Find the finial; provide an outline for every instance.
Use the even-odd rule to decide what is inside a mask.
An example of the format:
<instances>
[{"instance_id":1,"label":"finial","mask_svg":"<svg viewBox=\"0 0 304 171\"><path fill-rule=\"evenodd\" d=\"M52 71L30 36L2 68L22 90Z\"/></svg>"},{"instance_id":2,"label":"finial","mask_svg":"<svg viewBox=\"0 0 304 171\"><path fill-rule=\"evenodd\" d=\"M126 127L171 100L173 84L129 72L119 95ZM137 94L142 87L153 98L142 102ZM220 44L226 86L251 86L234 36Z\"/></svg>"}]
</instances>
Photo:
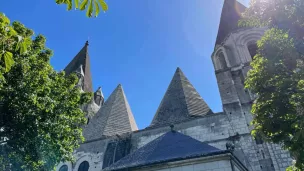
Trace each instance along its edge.
<instances>
[{"instance_id":1,"label":"finial","mask_svg":"<svg viewBox=\"0 0 304 171\"><path fill-rule=\"evenodd\" d=\"M89 41L87 40L85 44L87 47L89 45Z\"/></svg>"},{"instance_id":2,"label":"finial","mask_svg":"<svg viewBox=\"0 0 304 171\"><path fill-rule=\"evenodd\" d=\"M103 95L101 86L100 85L94 94L97 95L99 95L103 97L105 96Z\"/></svg>"},{"instance_id":3,"label":"finial","mask_svg":"<svg viewBox=\"0 0 304 171\"><path fill-rule=\"evenodd\" d=\"M227 142L226 145L226 149L232 152L234 151L235 147L235 145L233 143L229 142Z\"/></svg>"},{"instance_id":4,"label":"finial","mask_svg":"<svg viewBox=\"0 0 304 171\"><path fill-rule=\"evenodd\" d=\"M174 132L175 132L174 127L174 125L170 125L171 131Z\"/></svg>"},{"instance_id":5,"label":"finial","mask_svg":"<svg viewBox=\"0 0 304 171\"><path fill-rule=\"evenodd\" d=\"M97 106L102 106L104 103L104 96L102 92L101 87L98 87L98 88L94 94L94 98L95 104L99 105Z\"/></svg>"}]
</instances>

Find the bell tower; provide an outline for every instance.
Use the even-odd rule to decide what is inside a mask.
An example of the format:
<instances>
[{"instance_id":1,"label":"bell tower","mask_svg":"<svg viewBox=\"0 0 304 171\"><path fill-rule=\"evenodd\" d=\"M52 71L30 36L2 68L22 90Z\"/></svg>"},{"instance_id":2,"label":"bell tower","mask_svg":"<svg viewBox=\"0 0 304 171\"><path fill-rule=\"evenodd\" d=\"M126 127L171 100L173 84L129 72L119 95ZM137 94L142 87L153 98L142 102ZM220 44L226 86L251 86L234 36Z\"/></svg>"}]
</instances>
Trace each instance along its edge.
<instances>
[{"instance_id":1,"label":"bell tower","mask_svg":"<svg viewBox=\"0 0 304 171\"><path fill-rule=\"evenodd\" d=\"M250 91L245 89L244 84L247 73L250 69L250 63L256 51L256 42L261 38L265 31L265 28L238 28L238 22L241 18L241 13L247 10L245 6L235 0L225 0L223 7L214 51L212 55L212 59L219 89L224 112L227 113L231 120L233 126L234 126L238 133L249 133L252 128L249 126L252 119L251 110L252 103L254 99L254 95ZM238 130L238 126L240 123L240 119L246 125L247 129Z\"/></svg>"},{"instance_id":2,"label":"bell tower","mask_svg":"<svg viewBox=\"0 0 304 171\"><path fill-rule=\"evenodd\" d=\"M233 137L239 136L239 140L233 140L237 149L244 152L246 160L250 166L247 166L250 170L271 171L287 168L280 163L281 153L286 153L286 151L282 150L278 145L264 142L259 138L253 138L250 134L253 127L249 124L252 120L251 108L255 98L255 95L248 90L244 88L244 83L248 72L251 68L250 63L255 55L257 50L256 42L261 38L266 30L266 28L242 28L238 27L238 22L241 18L241 13L245 11L246 7L235 0L225 0L224 3L221 16L218 33L212 58L224 112L229 120L231 126L235 135L230 135ZM252 149L248 150L248 144ZM241 142L246 140L246 143ZM285 161L290 160L286 158Z\"/></svg>"},{"instance_id":3,"label":"bell tower","mask_svg":"<svg viewBox=\"0 0 304 171\"><path fill-rule=\"evenodd\" d=\"M235 0L225 0L222 12L219 28L214 51L212 55L212 59L214 66L221 97L222 103L224 108L228 105L234 103L239 103L246 106L247 105L251 106L252 101L254 100L254 96L248 91L244 87L244 83L247 73L250 68L250 63L257 50L256 43L262 36L265 32L265 28L238 28L238 22L241 17L241 13L245 11L246 7L240 3Z\"/></svg>"}]
</instances>

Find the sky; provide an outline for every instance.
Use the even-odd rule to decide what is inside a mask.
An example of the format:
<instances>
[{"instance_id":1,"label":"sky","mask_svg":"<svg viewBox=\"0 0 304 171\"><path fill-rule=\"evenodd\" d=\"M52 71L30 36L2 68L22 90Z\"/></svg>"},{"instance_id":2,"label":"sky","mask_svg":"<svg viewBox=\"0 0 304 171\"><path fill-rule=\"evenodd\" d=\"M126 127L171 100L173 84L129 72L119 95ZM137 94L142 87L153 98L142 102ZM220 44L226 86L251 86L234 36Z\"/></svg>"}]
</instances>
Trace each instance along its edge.
<instances>
[{"instance_id":1,"label":"sky","mask_svg":"<svg viewBox=\"0 0 304 171\"><path fill-rule=\"evenodd\" d=\"M89 51L94 90L101 86L106 99L118 84L122 84L124 90L139 129L149 126L170 82L177 67L180 67L186 76L214 112L223 111L211 57L217 34L223 0L106 0L110 9L105 13L101 12L97 18L87 18L84 12L77 10L67 11L65 5L56 5L54 0L32 0L28 1L10 0L1 3L0 12L4 13L13 21L19 21L34 30L35 34L43 34L47 39L47 46L55 52L50 62L57 71L63 70L89 39ZM238 0L247 6L249 0Z\"/></svg>"}]
</instances>

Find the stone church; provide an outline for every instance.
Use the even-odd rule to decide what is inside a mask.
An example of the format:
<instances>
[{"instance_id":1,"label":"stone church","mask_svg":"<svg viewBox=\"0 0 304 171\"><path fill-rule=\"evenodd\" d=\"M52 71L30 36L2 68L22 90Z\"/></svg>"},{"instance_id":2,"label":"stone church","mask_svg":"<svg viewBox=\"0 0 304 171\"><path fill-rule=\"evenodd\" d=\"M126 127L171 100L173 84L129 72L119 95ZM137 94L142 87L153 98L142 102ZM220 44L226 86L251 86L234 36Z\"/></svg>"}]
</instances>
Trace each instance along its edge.
<instances>
[{"instance_id":1,"label":"stone church","mask_svg":"<svg viewBox=\"0 0 304 171\"><path fill-rule=\"evenodd\" d=\"M177 68L161 102L150 125L143 130L138 129L122 85L118 85L109 97L105 100L100 87L94 94L94 98L90 104L83 106L83 110L95 115L88 115L87 124L83 126L83 134L86 140L74 153L76 160L72 162L62 162L57 166L56 171L177 171L283 171L290 165L292 161L288 152L281 149L280 145L263 142L260 138L253 138L249 132L253 129L249 122L253 119L250 110L255 96L244 88L244 81L257 47L256 42L263 34L266 28L238 28L237 23L246 7L235 0L225 0L221 16L219 28L212 59L223 106L223 111L215 114L198 93L181 69ZM88 49L88 42L65 69L67 74L76 72L80 78L79 87L86 92L93 92Z\"/></svg>"}]
</instances>

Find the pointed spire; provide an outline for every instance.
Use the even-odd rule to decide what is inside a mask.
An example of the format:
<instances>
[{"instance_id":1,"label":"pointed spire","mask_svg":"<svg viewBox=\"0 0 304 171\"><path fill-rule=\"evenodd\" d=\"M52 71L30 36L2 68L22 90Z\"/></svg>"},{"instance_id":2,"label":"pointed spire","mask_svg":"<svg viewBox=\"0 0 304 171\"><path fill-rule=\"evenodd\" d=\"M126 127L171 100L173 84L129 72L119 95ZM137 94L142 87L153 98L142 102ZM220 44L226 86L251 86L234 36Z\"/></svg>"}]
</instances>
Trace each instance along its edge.
<instances>
[{"instance_id":1,"label":"pointed spire","mask_svg":"<svg viewBox=\"0 0 304 171\"><path fill-rule=\"evenodd\" d=\"M122 87L120 83L97 113L91 120L93 120L89 124L84 130L84 135L86 140L90 140L94 139L99 138L103 135L109 136L119 134L121 134L138 130L137 126L132 113L126 97Z\"/></svg>"},{"instance_id":2,"label":"pointed spire","mask_svg":"<svg viewBox=\"0 0 304 171\"><path fill-rule=\"evenodd\" d=\"M102 106L104 103L104 96L102 92L101 88L100 86L94 94L94 100L97 105Z\"/></svg>"},{"instance_id":3,"label":"pointed spire","mask_svg":"<svg viewBox=\"0 0 304 171\"><path fill-rule=\"evenodd\" d=\"M222 43L226 37L227 36L238 28L238 20L241 19L241 13L243 13L246 9L246 7L242 4L240 3L236 0L224 0L224 4L222 10L221 16L218 33L216 41L216 45Z\"/></svg>"},{"instance_id":4,"label":"pointed spire","mask_svg":"<svg viewBox=\"0 0 304 171\"><path fill-rule=\"evenodd\" d=\"M65 71L67 75L73 72L77 72L78 68L79 70L80 65L82 65L82 67L84 75L83 88L85 92L93 92L92 83L92 78L90 68L90 60L88 52L88 46L89 44L87 40L84 46L80 51L66 67L64 70Z\"/></svg>"},{"instance_id":5,"label":"pointed spire","mask_svg":"<svg viewBox=\"0 0 304 171\"><path fill-rule=\"evenodd\" d=\"M194 116L201 116L212 113L211 109L209 107L198 93L193 86L185 76L179 67L177 69L169 86L154 117L151 126L167 125L180 122L188 119Z\"/></svg>"}]
</instances>

